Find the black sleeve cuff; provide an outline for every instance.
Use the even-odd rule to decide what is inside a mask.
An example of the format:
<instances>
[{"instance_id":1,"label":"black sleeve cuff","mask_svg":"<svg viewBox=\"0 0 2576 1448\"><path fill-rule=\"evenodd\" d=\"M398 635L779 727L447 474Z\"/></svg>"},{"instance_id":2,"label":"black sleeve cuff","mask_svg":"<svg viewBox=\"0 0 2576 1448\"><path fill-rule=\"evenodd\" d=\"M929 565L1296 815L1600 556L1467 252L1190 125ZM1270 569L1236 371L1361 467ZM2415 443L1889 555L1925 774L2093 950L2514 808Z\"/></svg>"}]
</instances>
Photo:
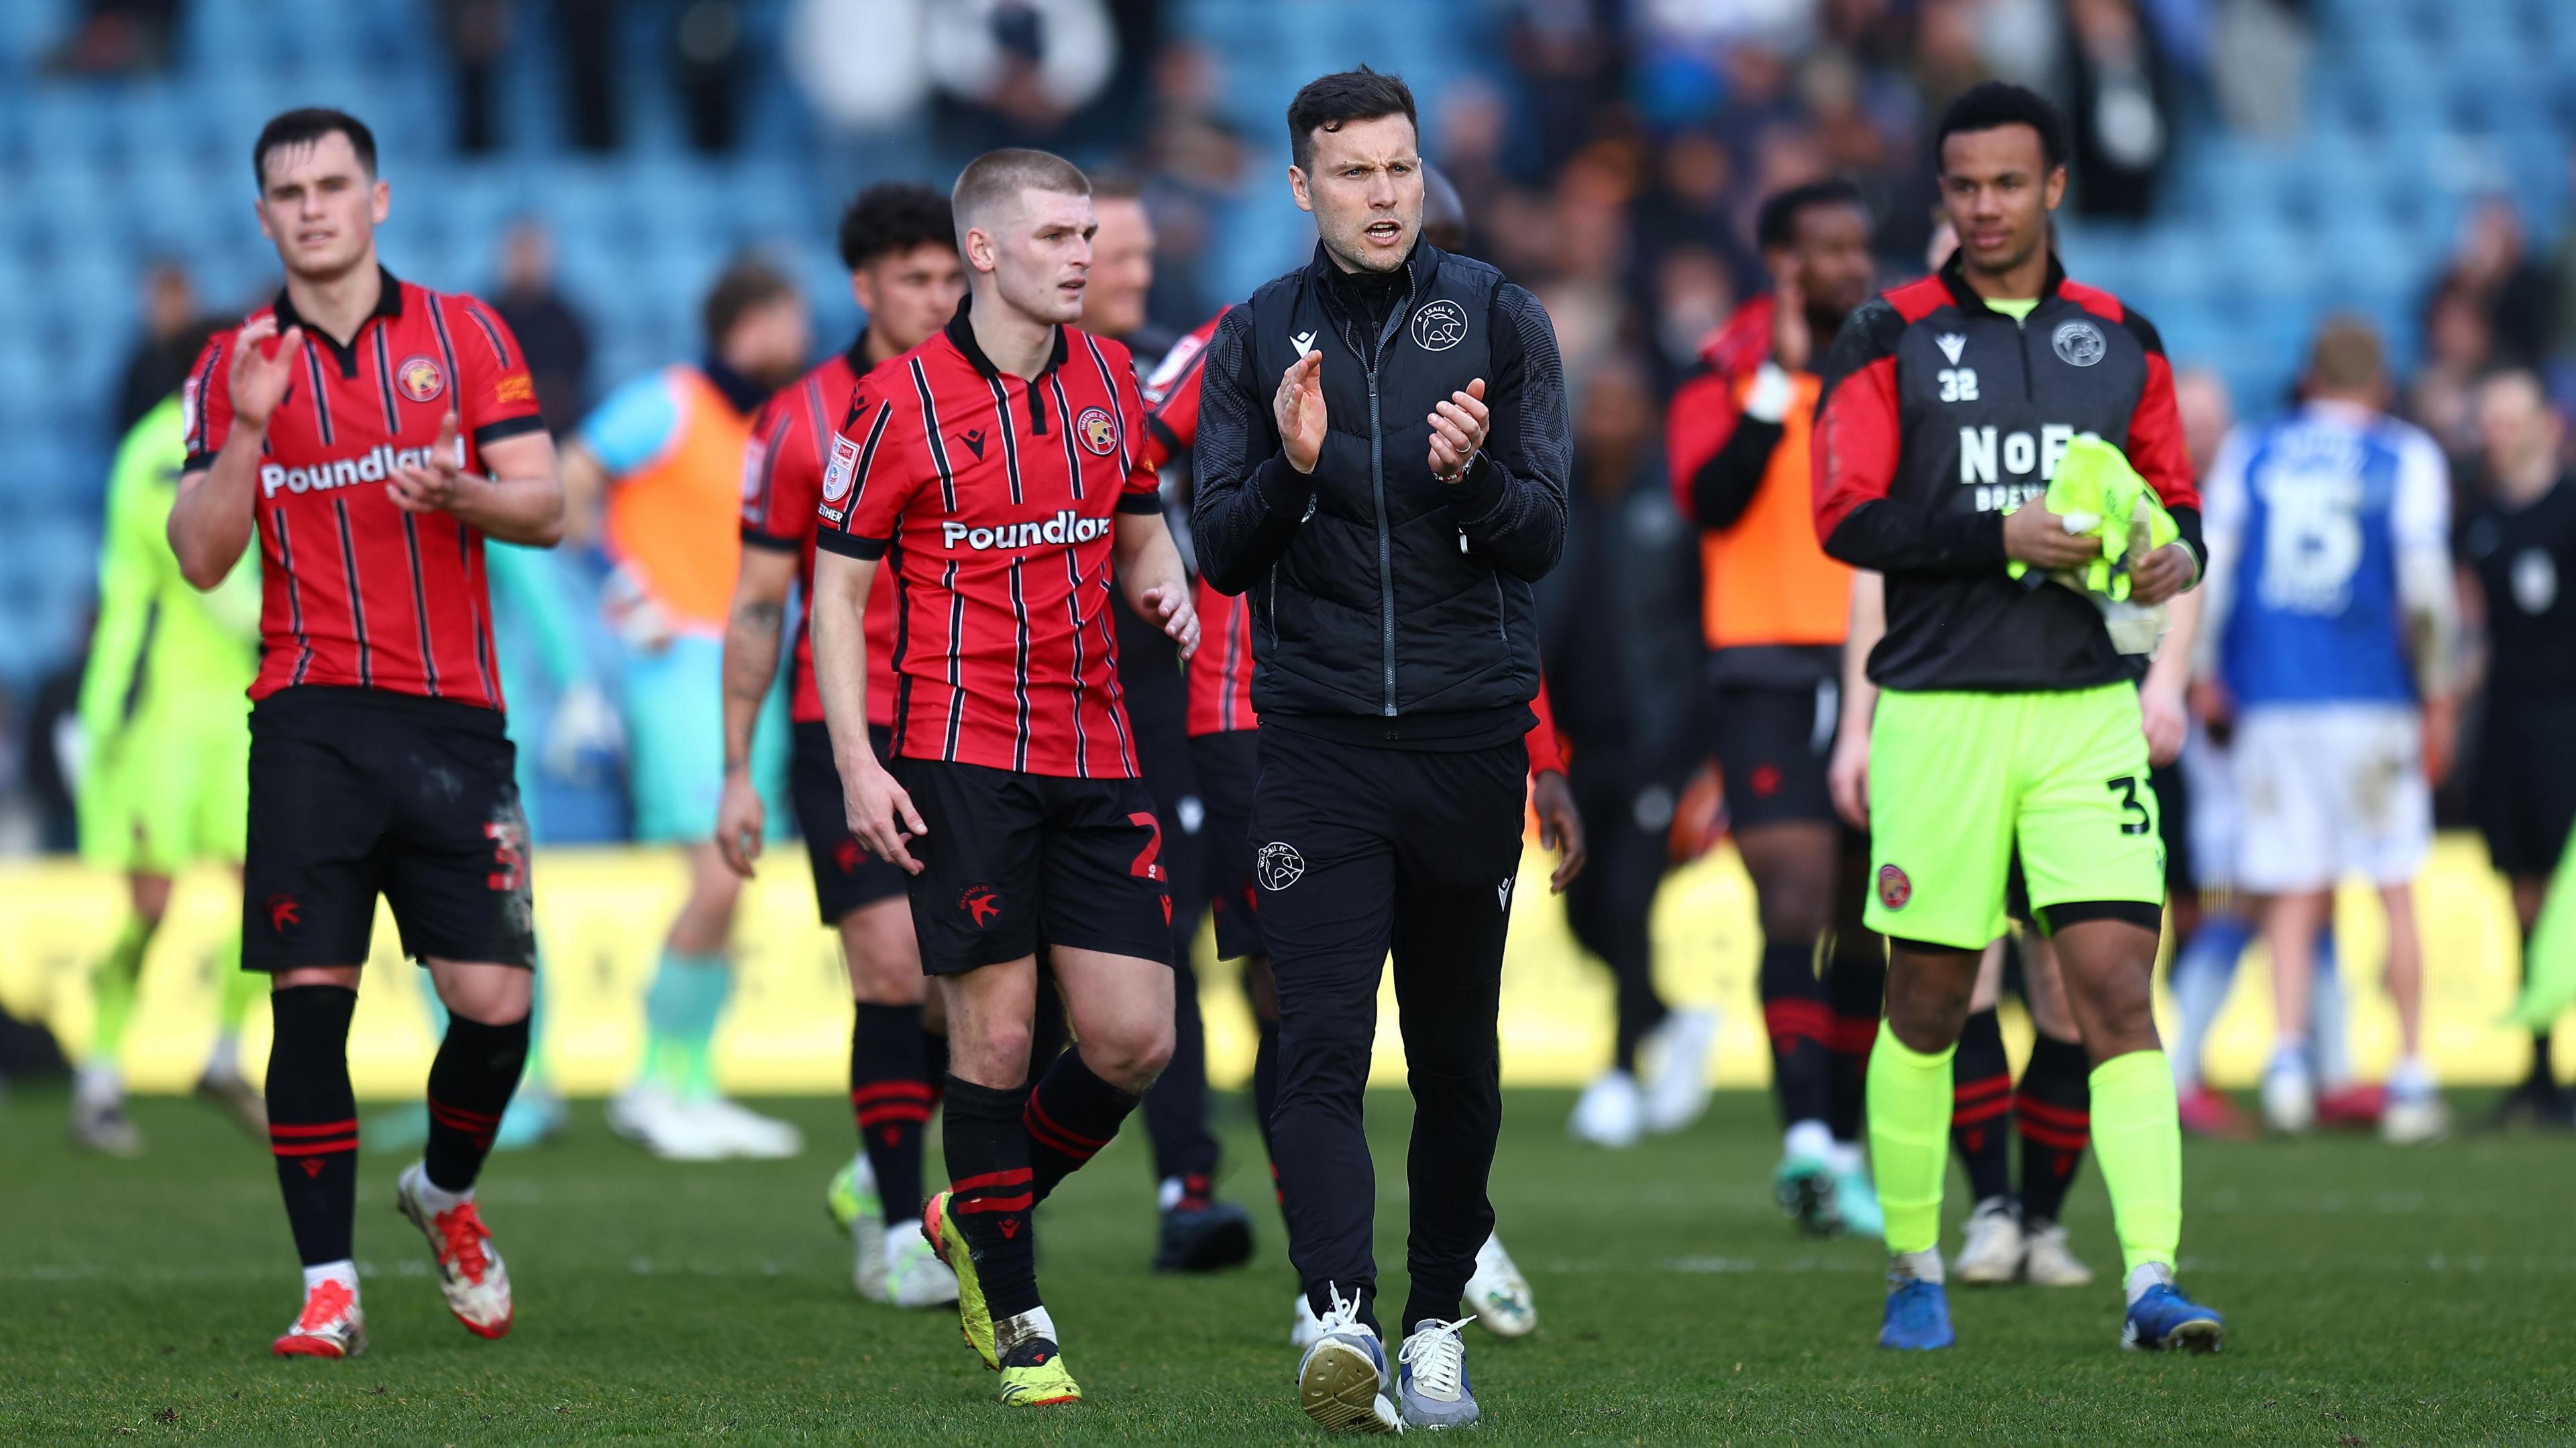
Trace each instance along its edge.
<instances>
[{"instance_id":1,"label":"black sleeve cuff","mask_svg":"<svg viewBox=\"0 0 2576 1448\"><path fill-rule=\"evenodd\" d=\"M803 539L778 536L746 525L740 531L740 540L745 546L775 552L800 552L803 545Z\"/></svg>"},{"instance_id":2,"label":"black sleeve cuff","mask_svg":"<svg viewBox=\"0 0 2576 1448\"><path fill-rule=\"evenodd\" d=\"M541 416L532 414L498 421L477 428L473 434L473 440L478 450L496 442L538 431L544 431L545 423Z\"/></svg>"},{"instance_id":3,"label":"black sleeve cuff","mask_svg":"<svg viewBox=\"0 0 2576 1448\"><path fill-rule=\"evenodd\" d=\"M891 539L868 538L828 529L817 531L816 543L819 550L868 561L875 561L882 558L890 546Z\"/></svg>"},{"instance_id":4,"label":"black sleeve cuff","mask_svg":"<svg viewBox=\"0 0 2576 1448\"><path fill-rule=\"evenodd\" d=\"M189 453L180 468L181 475L210 469L216 460L216 453Z\"/></svg>"},{"instance_id":5,"label":"black sleeve cuff","mask_svg":"<svg viewBox=\"0 0 2576 1448\"><path fill-rule=\"evenodd\" d=\"M1446 502L1451 512L1463 523L1470 524L1483 521L1499 509L1506 500L1505 472L1480 448L1469 462L1464 474L1457 483L1445 486Z\"/></svg>"},{"instance_id":6,"label":"black sleeve cuff","mask_svg":"<svg viewBox=\"0 0 2576 1448\"><path fill-rule=\"evenodd\" d=\"M1117 504L1117 512L1132 514L1158 514L1163 510L1159 492L1128 492L1122 493Z\"/></svg>"},{"instance_id":7,"label":"black sleeve cuff","mask_svg":"<svg viewBox=\"0 0 2576 1448\"><path fill-rule=\"evenodd\" d=\"M1312 513L1314 505L1314 485L1311 474L1302 474L1286 462L1284 455L1277 455L1258 466L1249 482L1266 509L1275 516L1295 522L1302 522Z\"/></svg>"},{"instance_id":8,"label":"black sleeve cuff","mask_svg":"<svg viewBox=\"0 0 2576 1448\"><path fill-rule=\"evenodd\" d=\"M2195 564L2195 580L2206 575L2207 557L2203 520L2199 509L2189 506L2178 506L2168 510L2179 531L2179 540L2191 551Z\"/></svg>"}]
</instances>

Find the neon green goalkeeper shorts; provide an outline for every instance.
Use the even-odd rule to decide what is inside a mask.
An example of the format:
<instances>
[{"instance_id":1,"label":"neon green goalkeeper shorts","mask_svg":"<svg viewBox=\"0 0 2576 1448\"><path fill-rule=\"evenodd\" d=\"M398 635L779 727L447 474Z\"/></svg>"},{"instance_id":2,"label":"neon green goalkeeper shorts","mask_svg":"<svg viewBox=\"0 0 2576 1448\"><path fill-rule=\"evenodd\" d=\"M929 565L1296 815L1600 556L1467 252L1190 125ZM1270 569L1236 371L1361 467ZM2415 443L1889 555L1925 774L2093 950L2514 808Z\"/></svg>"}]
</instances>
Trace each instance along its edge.
<instances>
[{"instance_id":1,"label":"neon green goalkeeper shorts","mask_svg":"<svg viewBox=\"0 0 2576 1448\"><path fill-rule=\"evenodd\" d=\"M1872 833L1872 889L1864 921L1887 936L1965 950L1981 949L2006 931L2006 880L2017 845L2034 910L2081 902L2139 902L2160 907L2164 900L2164 858L2136 687L2120 682L2080 691L2016 693L1883 691L1873 718L1869 784Z\"/></svg>"},{"instance_id":2,"label":"neon green goalkeeper shorts","mask_svg":"<svg viewBox=\"0 0 2576 1448\"><path fill-rule=\"evenodd\" d=\"M130 723L94 750L81 787L78 808L82 856L98 867L145 874L173 875L196 860L238 863L244 858L247 816L249 732L246 699L237 691L173 700Z\"/></svg>"}]
</instances>

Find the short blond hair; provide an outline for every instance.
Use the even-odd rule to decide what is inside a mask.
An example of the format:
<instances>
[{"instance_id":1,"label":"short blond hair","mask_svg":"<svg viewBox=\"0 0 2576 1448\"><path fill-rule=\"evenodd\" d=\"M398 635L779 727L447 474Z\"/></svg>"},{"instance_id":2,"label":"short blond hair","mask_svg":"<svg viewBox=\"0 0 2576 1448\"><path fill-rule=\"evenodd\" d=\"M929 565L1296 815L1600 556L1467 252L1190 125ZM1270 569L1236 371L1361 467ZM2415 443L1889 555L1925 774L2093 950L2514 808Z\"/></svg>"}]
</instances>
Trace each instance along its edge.
<instances>
[{"instance_id":1,"label":"short blond hair","mask_svg":"<svg viewBox=\"0 0 2576 1448\"><path fill-rule=\"evenodd\" d=\"M2381 340L2371 323L2357 314L2339 313L2326 319L2312 343L2308 380L2313 387L2345 396L2369 393L2384 385L2385 365Z\"/></svg>"},{"instance_id":2,"label":"short blond hair","mask_svg":"<svg viewBox=\"0 0 2576 1448\"><path fill-rule=\"evenodd\" d=\"M1069 161L1050 152L1023 148L1004 148L985 153L966 167L952 189L951 201L959 248L963 250L967 232L981 225L997 206L1015 202L1024 191L1037 190L1066 195L1089 197L1092 187L1084 172Z\"/></svg>"}]
</instances>

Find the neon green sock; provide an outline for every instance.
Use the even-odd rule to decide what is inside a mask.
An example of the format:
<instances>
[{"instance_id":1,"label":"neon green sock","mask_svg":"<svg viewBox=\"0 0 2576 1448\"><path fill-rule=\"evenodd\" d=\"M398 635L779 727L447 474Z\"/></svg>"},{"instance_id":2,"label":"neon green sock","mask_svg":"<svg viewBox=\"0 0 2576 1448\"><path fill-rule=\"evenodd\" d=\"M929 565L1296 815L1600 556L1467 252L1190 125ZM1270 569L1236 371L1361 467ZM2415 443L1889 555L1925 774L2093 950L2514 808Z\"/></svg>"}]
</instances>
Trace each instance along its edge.
<instances>
[{"instance_id":1,"label":"neon green sock","mask_svg":"<svg viewBox=\"0 0 2576 1448\"><path fill-rule=\"evenodd\" d=\"M1906 1047L1883 1020L1867 1066L1866 1093L1872 1169L1885 1222L1885 1243L1892 1254L1927 1251L1937 1247L1953 1094L1952 1067L1956 1046L1928 1055Z\"/></svg>"},{"instance_id":2,"label":"neon green sock","mask_svg":"<svg viewBox=\"0 0 2576 1448\"><path fill-rule=\"evenodd\" d=\"M2127 1273L2149 1262L2172 1268L2177 1252L2181 1221L2181 1162L2177 1099L2168 1058L2161 1049L2126 1053L2095 1068L2090 1075L2092 1142L2112 1204Z\"/></svg>"},{"instance_id":3,"label":"neon green sock","mask_svg":"<svg viewBox=\"0 0 2576 1448\"><path fill-rule=\"evenodd\" d=\"M106 955L93 971L92 982L95 1010L91 1060L114 1064L135 1010L140 972L152 931L139 915L129 915Z\"/></svg>"},{"instance_id":4,"label":"neon green sock","mask_svg":"<svg viewBox=\"0 0 2576 1448\"><path fill-rule=\"evenodd\" d=\"M237 1036L252 1004L268 992L271 982L268 975L240 970L241 937L237 929L218 945L211 958L220 981L218 1020L219 1035Z\"/></svg>"},{"instance_id":5,"label":"neon green sock","mask_svg":"<svg viewBox=\"0 0 2576 1448\"><path fill-rule=\"evenodd\" d=\"M644 1068L648 1078L685 1099L700 1099L714 1094L711 1041L733 982L728 960L721 954L692 954L665 948L646 998L647 1041Z\"/></svg>"}]
</instances>

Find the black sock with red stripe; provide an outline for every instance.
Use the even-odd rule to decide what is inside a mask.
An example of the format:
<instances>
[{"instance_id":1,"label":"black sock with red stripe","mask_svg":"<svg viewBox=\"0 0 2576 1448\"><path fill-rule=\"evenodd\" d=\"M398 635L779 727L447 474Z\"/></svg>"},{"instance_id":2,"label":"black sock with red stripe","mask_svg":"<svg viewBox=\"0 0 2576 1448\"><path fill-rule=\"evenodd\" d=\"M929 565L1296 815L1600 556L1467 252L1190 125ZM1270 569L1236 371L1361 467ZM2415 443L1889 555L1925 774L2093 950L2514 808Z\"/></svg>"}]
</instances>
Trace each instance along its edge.
<instances>
[{"instance_id":1,"label":"black sock with red stripe","mask_svg":"<svg viewBox=\"0 0 2576 1448\"><path fill-rule=\"evenodd\" d=\"M1023 1111L1036 1197L1041 1202L1066 1178L1104 1148L1143 1097L1119 1090L1090 1071L1078 1048L1061 1053L1029 1094Z\"/></svg>"},{"instance_id":2,"label":"black sock with red stripe","mask_svg":"<svg viewBox=\"0 0 2576 1448\"><path fill-rule=\"evenodd\" d=\"M945 1088L944 1149L952 1194L947 1209L972 1249L974 1265L991 1317L997 1322L1041 1306L1034 1274L1033 1192L1028 1135L1022 1123L1024 1088L989 1088L951 1075Z\"/></svg>"},{"instance_id":3,"label":"black sock with red stripe","mask_svg":"<svg viewBox=\"0 0 2576 1448\"><path fill-rule=\"evenodd\" d=\"M1835 935L1829 953L1827 988L1832 1021L1829 1049L1832 1057L1826 1121L1834 1138L1841 1143L1859 1141L1864 1123L1867 1068L1884 1006L1886 969L1885 945L1877 933L1848 929Z\"/></svg>"},{"instance_id":4,"label":"black sock with red stripe","mask_svg":"<svg viewBox=\"0 0 2576 1448\"><path fill-rule=\"evenodd\" d=\"M1816 973L1814 940L1799 942L1771 941L1763 949L1758 983L1774 1064L1774 1086L1783 1126L1826 1118L1831 1090L1831 1017L1824 983Z\"/></svg>"},{"instance_id":5,"label":"black sock with red stripe","mask_svg":"<svg viewBox=\"0 0 2576 1448\"><path fill-rule=\"evenodd\" d=\"M2011 1195L2009 1148L2012 1083L1997 1014L1992 1007L1972 1013L1963 1025L1954 1059L1954 1108L1950 1136L1970 1179L1973 1202Z\"/></svg>"},{"instance_id":6,"label":"black sock with red stripe","mask_svg":"<svg viewBox=\"0 0 2576 1448\"><path fill-rule=\"evenodd\" d=\"M932 1089L923 1054L922 1007L861 1003L856 1006L851 1041L850 1072L851 1100L857 1131L885 1207L885 1220L891 1223L918 1215L922 1200L922 1139L932 1107Z\"/></svg>"},{"instance_id":7,"label":"black sock with red stripe","mask_svg":"<svg viewBox=\"0 0 2576 1448\"><path fill-rule=\"evenodd\" d=\"M2016 1098L2016 1112L2021 1142L2020 1192L2025 1223L2055 1222L2089 1143L2090 1062L2082 1045L2038 1035Z\"/></svg>"},{"instance_id":8,"label":"black sock with red stripe","mask_svg":"<svg viewBox=\"0 0 2576 1448\"><path fill-rule=\"evenodd\" d=\"M274 1158L292 1233L303 1265L311 1267L351 1259L358 1127L347 1060L347 1039L356 1000L355 990L336 986L300 986L272 992L273 1040L268 1064L265 1095Z\"/></svg>"},{"instance_id":9,"label":"black sock with red stripe","mask_svg":"<svg viewBox=\"0 0 2576 1448\"><path fill-rule=\"evenodd\" d=\"M510 1099L524 1071L531 1041L530 1018L524 1014L514 1022L495 1026L471 1020L450 1009L448 1030L433 1060L428 1079L429 1132L424 1153L424 1173L431 1185L445 1192L463 1192L473 1186Z\"/></svg>"}]
</instances>

